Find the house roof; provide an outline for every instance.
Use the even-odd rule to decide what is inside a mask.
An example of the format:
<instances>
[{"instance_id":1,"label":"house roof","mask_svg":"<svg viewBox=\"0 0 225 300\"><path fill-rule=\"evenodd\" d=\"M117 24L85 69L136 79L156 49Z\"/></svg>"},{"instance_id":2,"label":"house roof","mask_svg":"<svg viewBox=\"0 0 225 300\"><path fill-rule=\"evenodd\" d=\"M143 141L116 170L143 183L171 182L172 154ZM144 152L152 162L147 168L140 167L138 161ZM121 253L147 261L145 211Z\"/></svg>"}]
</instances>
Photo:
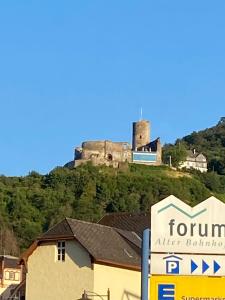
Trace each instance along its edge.
<instances>
[{"instance_id":1,"label":"house roof","mask_svg":"<svg viewBox=\"0 0 225 300\"><path fill-rule=\"evenodd\" d=\"M51 228L47 232L40 236L36 242L36 248L40 242L52 240L67 239L75 239L81 244L96 262L121 266L126 268L140 269L141 262L140 251L140 239L134 232L130 232L94 223L91 223L74 219L67 218L62 221ZM25 256L29 255L29 248L25 255ZM31 245L31 254L34 250Z\"/></svg>"},{"instance_id":2,"label":"house roof","mask_svg":"<svg viewBox=\"0 0 225 300\"><path fill-rule=\"evenodd\" d=\"M19 258L17 257L12 256L8 255L0 255L0 262L2 263L4 260L4 268L20 269L19 260Z\"/></svg>"},{"instance_id":3,"label":"house roof","mask_svg":"<svg viewBox=\"0 0 225 300\"><path fill-rule=\"evenodd\" d=\"M187 157L195 159L200 155L202 155L205 159L205 156L201 153L199 153L195 151L194 152L191 150L187 150Z\"/></svg>"},{"instance_id":4,"label":"house roof","mask_svg":"<svg viewBox=\"0 0 225 300\"><path fill-rule=\"evenodd\" d=\"M104 216L98 223L100 224L109 226L117 228L124 230L131 231L135 232L139 237L142 237L143 230L147 228L150 228L151 224L151 216L150 212L145 212L147 213L111 213Z\"/></svg>"}]
</instances>

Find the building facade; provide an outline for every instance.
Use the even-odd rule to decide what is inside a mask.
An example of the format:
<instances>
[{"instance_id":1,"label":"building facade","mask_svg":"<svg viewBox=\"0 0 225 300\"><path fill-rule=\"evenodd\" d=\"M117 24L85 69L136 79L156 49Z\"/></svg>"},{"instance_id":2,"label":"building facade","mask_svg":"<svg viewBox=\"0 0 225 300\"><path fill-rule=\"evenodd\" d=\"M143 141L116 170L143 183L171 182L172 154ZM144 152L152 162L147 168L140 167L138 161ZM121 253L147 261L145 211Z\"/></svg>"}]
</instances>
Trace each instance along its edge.
<instances>
[{"instance_id":1,"label":"building facade","mask_svg":"<svg viewBox=\"0 0 225 300\"><path fill-rule=\"evenodd\" d=\"M201 172L207 172L207 160L205 156L201 153L197 153L194 148L193 152L192 150L188 151L187 154L186 160L181 163L179 167L182 168L199 170Z\"/></svg>"},{"instance_id":2,"label":"building facade","mask_svg":"<svg viewBox=\"0 0 225 300\"><path fill-rule=\"evenodd\" d=\"M20 284L22 280L22 268L19 264L19 261L17 257L15 257L8 255L3 255L1 256L0 257L0 275L1 279L0 284L0 300L13 299L13 295L15 290Z\"/></svg>"},{"instance_id":3,"label":"building facade","mask_svg":"<svg viewBox=\"0 0 225 300\"><path fill-rule=\"evenodd\" d=\"M140 299L141 285L141 258L140 254L141 242L140 238L134 233L105 226L67 218L52 228L31 245L31 247L22 255L21 263L25 265L27 271L26 278L26 300L73 300L82 299L82 294L86 293L89 299L99 299L95 295L101 296L101 299L109 300L110 293L110 300L135 300Z\"/></svg>"}]
</instances>

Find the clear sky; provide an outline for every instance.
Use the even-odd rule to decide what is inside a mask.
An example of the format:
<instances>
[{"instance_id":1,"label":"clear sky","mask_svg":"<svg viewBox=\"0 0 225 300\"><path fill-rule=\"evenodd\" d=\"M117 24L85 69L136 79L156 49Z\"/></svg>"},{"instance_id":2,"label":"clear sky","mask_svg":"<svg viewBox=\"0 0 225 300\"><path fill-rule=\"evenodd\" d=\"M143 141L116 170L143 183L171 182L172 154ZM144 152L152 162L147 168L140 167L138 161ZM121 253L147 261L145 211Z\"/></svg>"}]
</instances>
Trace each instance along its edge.
<instances>
[{"instance_id":1,"label":"clear sky","mask_svg":"<svg viewBox=\"0 0 225 300\"><path fill-rule=\"evenodd\" d=\"M33 170L45 174L58 165L62 165L73 158L73 149L86 140L108 139L115 141L131 141L132 122L139 119L141 106L143 110L143 118L152 121L152 138L161 137L162 142L174 142L176 138L215 125L225 113L225 0L197 0L113 0L109 1L103 0L0 0L0 127L1 131L0 150L0 174L11 175L24 175Z\"/></svg>"}]
</instances>

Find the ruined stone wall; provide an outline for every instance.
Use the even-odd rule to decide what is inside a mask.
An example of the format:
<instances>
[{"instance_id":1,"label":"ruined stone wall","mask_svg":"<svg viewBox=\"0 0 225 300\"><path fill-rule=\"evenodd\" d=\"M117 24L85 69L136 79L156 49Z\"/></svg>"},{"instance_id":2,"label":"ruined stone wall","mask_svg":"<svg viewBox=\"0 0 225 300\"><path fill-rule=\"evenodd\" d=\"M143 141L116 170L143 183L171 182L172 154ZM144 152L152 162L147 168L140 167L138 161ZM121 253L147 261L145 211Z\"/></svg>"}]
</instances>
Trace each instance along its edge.
<instances>
[{"instance_id":1,"label":"ruined stone wall","mask_svg":"<svg viewBox=\"0 0 225 300\"><path fill-rule=\"evenodd\" d=\"M82 143L82 150L78 153L77 158L77 160L76 160L78 164L83 163L87 161L90 161L95 165L103 164L110 165L117 167L119 162L126 162L126 161L130 162L131 160L131 148L129 144L124 142L120 142L102 141L88 141Z\"/></svg>"},{"instance_id":2,"label":"ruined stone wall","mask_svg":"<svg viewBox=\"0 0 225 300\"><path fill-rule=\"evenodd\" d=\"M157 164L160 165L162 164L162 148L161 143L159 137L157 140Z\"/></svg>"}]
</instances>

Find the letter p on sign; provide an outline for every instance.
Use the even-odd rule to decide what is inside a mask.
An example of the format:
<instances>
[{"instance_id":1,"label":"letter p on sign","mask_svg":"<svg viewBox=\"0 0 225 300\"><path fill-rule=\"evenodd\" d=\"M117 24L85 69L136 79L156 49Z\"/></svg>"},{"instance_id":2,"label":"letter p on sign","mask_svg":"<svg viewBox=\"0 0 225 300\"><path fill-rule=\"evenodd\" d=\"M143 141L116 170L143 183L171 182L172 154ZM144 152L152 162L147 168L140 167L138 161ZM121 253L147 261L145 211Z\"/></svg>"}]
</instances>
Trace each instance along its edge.
<instances>
[{"instance_id":1,"label":"letter p on sign","mask_svg":"<svg viewBox=\"0 0 225 300\"><path fill-rule=\"evenodd\" d=\"M173 261L169 260L167 261L166 262L166 273L169 274L179 274L179 261Z\"/></svg>"}]
</instances>

